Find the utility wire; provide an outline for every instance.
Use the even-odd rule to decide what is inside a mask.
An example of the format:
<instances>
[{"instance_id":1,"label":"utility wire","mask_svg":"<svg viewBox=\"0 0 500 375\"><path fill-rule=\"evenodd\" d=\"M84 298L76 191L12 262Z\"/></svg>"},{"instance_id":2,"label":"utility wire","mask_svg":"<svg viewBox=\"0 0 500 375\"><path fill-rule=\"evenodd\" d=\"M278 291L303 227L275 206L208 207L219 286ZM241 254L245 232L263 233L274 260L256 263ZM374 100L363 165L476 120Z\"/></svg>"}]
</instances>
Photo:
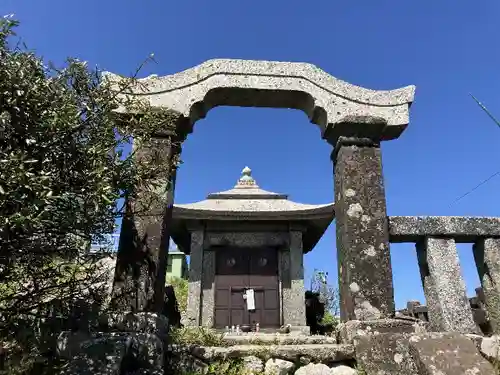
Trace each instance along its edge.
<instances>
[{"instance_id":1,"label":"utility wire","mask_svg":"<svg viewBox=\"0 0 500 375\"><path fill-rule=\"evenodd\" d=\"M486 179L481 182L473 188L461 196L457 198L453 203L452 201L452 205L459 201L468 195L476 190L480 187L488 182L495 177L500 174L500 171L497 171ZM471 96L485 113L494 121L496 125L500 127L500 123L491 113L474 95L470 94Z\"/></svg>"},{"instance_id":2,"label":"utility wire","mask_svg":"<svg viewBox=\"0 0 500 375\"><path fill-rule=\"evenodd\" d=\"M489 111L474 95L470 94L471 96L476 102L485 112L496 124L496 125L500 127L500 123Z\"/></svg>"},{"instance_id":3,"label":"utility wire","mask_svg":"<svg viewBox=\"0 0 500 375\"><path fill-rule=\"evenodd\" d=\"M486 179L484 180L473 188L455 200L452 204L454 204L468 195L476 190L480 187L488 182L496 176L500 174L500 171L498 171Z\"/></svg>"}]
</instances>

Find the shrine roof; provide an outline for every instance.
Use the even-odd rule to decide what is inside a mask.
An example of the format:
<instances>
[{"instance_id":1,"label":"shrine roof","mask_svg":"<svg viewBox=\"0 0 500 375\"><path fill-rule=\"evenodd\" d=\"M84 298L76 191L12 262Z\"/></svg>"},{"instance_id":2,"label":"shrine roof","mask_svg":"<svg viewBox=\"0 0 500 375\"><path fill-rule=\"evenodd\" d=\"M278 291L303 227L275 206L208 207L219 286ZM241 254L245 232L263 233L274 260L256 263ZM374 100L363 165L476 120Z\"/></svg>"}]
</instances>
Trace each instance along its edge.
<instances>
[{"instance_id":1,"label":"shrine roof","mask_svg":"<svg viewBox=\"0 0 500 375\"><path fill-rule=\"evenodd\" d=\"M242 175L232 189L220 192L209 194L205 200L188 204L174 204L174 216L204 216L203 214L210 216L221 214L232 217L240 215L244 217L254 217L262 215L266 217L273 214L285 215L288 217L296 215L301 216L304 214L316 214L330 216L333 220L334 212L334 207L333 203L316 205L297 203L289 200L287 194L281 194L264 190L259 187L252 176L252 172L250 168L246 167L242 170Z\"/></svg>"}]
</instances>

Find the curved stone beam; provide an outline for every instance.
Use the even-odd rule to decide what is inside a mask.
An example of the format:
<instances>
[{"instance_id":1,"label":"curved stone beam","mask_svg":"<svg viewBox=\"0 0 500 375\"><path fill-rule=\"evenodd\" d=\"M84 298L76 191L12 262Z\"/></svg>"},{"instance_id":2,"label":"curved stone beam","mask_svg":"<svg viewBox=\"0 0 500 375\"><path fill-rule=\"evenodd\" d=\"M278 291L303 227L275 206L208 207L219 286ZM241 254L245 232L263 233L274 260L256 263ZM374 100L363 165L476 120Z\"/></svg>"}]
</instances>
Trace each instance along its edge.
<instances>
[{"instance_id":1,"label":"curved stone beam","mask_svg":"<svg viewBox=\"0 0 500 375\"><path fill-rule=\"evenodd\" d=\"M323 132L338 123L345 123L345 118L372 117L380 119L387 124L382 135L383 140L397 138L409 123L409 107L414 98L415 86L409 86L395 90L383 91L372 90L353 85L338 79L311 64L304 63L222 59L214 59L197 66L175 74L161 77L151 76L138 80L128 93L146 99L152 106L168 108L177 111L190 118L192 124L204 116L211 108L222 105L253 107L295 108L304 111L312 122L320 126ZM117 83L124 78L106 71L105 78L112 83Z\"/></svg>"}]
</instances>

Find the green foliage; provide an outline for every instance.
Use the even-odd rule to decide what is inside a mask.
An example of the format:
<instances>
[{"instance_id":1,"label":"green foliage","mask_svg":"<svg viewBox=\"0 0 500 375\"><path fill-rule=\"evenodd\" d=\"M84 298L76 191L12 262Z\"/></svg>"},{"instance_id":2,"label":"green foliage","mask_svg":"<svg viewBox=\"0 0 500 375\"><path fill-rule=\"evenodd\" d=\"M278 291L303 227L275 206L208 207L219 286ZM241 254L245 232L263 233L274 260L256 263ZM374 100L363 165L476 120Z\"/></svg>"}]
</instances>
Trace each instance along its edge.
<instances>
[{"instance_id":1,"label":"green foliage","mask_svg":"<svg viewBox=\"0 0 500 375\"><path fill-rule=\"evenodd\" d=\"M212 363L208 366L206 374L209 375L217 375L221 374L232 375L241 375L250 374L250 372L244 368L244 362L240 359L229 359L224 361L219 361Z\"/></svg>"},{"instance_id":2,"label":"green foliage","mask_svg":"<svg viewBox=\"0 0 500 375\"><path fill-rule=\"evenodd\" d=\"M227 346L227 344L224 340L224 334L216 332L215 330L203 327L185 327L183 328L178 328L171 331L170 339L172 343L184 346L196 345L205 346Z\"/></svg>"},{"instance_id":3,"label":"green foliage","mask_svg":"<svg viewBox=\"0 0 500 375\"><path fill-rule=\"evenodd\" d=\"M321 322L321 324L325 325L329 325L331 324L334 328L338 325L340 321L338 317L334 316L330 311L326 311L323 318Z\"/></svg>"},{"instance_id":4,"label":"green foliage","mask_svg":"<svg viewBox=\"0 0 500 375\"><path fill-rule=\"evenodd\" d=\"M184 314L187 308L188 286L188 280L176 277L171 277L167 279L167 283L173 286L179 309L180 313Z\"/></svg>"},{"instance_id":5,"label":"green foliage","mask_svg":"<svg viewBox=\"0 0 500 375\"><path fill-rule=\"evenodd\" d=\"M84 300L89 305L100 303L109 273L98 259L86 255L91 241L100 241L115 229L115 220L123 214L123 207L117 203L126 197L134 198L139 191L150 191L152 198L168 186L160 174L178 160L153 157L136 162L136 155L151 143L156 132L173 130L168 128L177 114L155 110L123 93L138 84L134 77L124 79L114 86L103 80L100 70L89 69L86 63L72 58L60 67L48 64L13 38L19 22L7 17L0 20L0 297L0 338L14 348L8 354L16 353L18 365L40 362L50 345L42 332L52 332L52 339L57 330L47 316L57 317L57 322L65 322L71 315L75 300ZM117 108L136 115L118 115ZM134 147L130 155L123 152L131 148L133 139ZM7 372L16 372L12 366Z\"/></svg>"},{"instance_id":6,"label":"green foliage","mask_svg":"<svg viewBox=\"0 0 500 375\"><path fill-rule=\"evenodd\" d=\"M328 283L327 278L328 274L322 271L315 269L311 278L311 291L319 293L319 297L321 302L325 304L325 311L327 311L334 315L338 315L339 311L339 297L337 289Z\"/></svg>"}]
</instances>

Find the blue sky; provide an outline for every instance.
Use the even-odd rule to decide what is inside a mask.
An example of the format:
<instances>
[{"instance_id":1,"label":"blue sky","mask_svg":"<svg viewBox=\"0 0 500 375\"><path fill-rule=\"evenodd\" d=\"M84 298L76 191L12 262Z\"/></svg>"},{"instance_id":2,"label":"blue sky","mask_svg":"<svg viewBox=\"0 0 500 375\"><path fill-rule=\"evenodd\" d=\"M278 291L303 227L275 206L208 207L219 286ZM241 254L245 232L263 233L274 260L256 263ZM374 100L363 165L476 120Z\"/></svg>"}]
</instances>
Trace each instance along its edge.
<instances>
[{"instance_id":1,"label":"blue sky","mask_svg":"<svg viewBox=\"0 0 500 375\"><path fill-rule=\"evenodd\" d=\"M373 89L392 89L411 84L418 86L409 127L400 139L383 143L383 157L389 215L462 215L499 216L499 176L458 202L454 200L500 169L500 131L469 97L471 92L500 116L498 102L500 90L500 51L498 47L500 4L499 0L335 1L256 0L252 2L227 1L89 0L82 2L55 0L1 0L0 14L14 13L22 23L20 34L30 47L54 62L61 62L69 55L121 74L130 74L153 51L158 64L147 65L142 74L172 74L213 58L232 58L311 62L340 79ZM266 190L288 193L293 200L305 203L326 203L333 200L332 165L329 158L331 147L322 140L318 130L303 113L295 110L218 107L209 112L207 118L198 122L185 144L175 200L184 203L202 200L208 193L232 188L245 164L250 166L259 185ZM402 307L410 298L424 301L413 244L391 246L397 306ZM316 249L305 257L306 275L319 268L329 272L331 282L336 276L335 228L333 223ZM478 283L470 245L460 245L459 250L468 289L471 294Z\"/></svg>"}]
</instances>

